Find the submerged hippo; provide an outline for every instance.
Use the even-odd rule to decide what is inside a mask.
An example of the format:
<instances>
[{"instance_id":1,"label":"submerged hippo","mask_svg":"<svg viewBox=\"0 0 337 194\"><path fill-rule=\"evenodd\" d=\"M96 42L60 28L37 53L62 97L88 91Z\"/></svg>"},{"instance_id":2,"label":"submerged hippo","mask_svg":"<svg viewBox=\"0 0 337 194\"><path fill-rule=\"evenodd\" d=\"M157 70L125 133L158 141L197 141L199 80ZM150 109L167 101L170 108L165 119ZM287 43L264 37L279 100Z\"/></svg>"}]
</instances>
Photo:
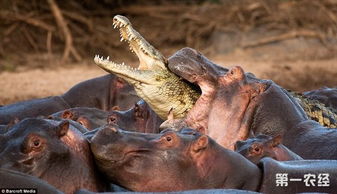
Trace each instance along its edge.
<instances>
[{"instance_id":1,"label":"submerged hippo","mask_svg":"<svg viewBox=\"0 0 337 194\"><path fill-rule=\"evenodd\" d=\"M73 127L69 127L69 121L56 121L44 119L24 119L12 127L7 133L0 135L0 168L5 168L14 170L29 174L39 178L54 186L58 189L66 193L72 193L81 188L85 188L92 191L105 191L106 187L105 183L96 172L87 140L84 137L78 130Z\"/></svg>"},{"instance_id":2,"label":"submerged hippo","mask_svg":"<svg viewBox=\"0 0 337 194\"><path fill-rule=\"evenodd\" d=\"M237 153L222 147L209 137L191 129L184 129L179 132L168 129L163 131L159 134L143 133L124 131L115 126L108 125L98 131L91 139L91 149L94 155L96 163L101 171L106 175L109 180L133 191L143 191L147 192L164 191L177 191L201 189L216 189L220 188L231 189L238 189L254 191L265 193L317 192L326 192L331 193L337 191L337 160L326 161L322 160L310 161L303 160L282 162L267 158L261 160L259 167ZM315 187L308 187L302 182L287 182L287 187L282 182L282 186L277 185L280 173L288 174L288 178L302 178L308 174L315 174L315 176L323 176L326 184L326 175L318 175L321 173L330 175L329 182L329 186Z\"/></svg>"},{"instance_id":3,"label":"submerged hippo","mask_svg":"<svg viewBox=\"0 0 337 194\"><path fill-rule=\"evenodd\" d=\"M0 124L7 124L12 120L16 118L20 119L20 120L28 117L47 116L56 112L73 107L92 107L108 111L114 106L118 106L122 109L127 109L131 107L139 100L139 97L135 95L132 86L131 86L121 79L113 75L110 74L84 81L74 86L64 94L59 96L54 96L45 98L29 100L8 105L0 106Z\"/></svg>"},{"instance_id":4,"label":"submerged hippo","mask_svg":"<svg viewBox=\"0 0 337 194\"><path fill-rule=\"evenodd\" d=\"M82 107L74 107L76 108L72 108L64 110L54 113L47 118L56 120L61 119L69 119L77 122L88 129L88 130L92 130L101 126L107 123L108 112L96 108Z\"/></svg>"},{"instance_id":5,"label":"submerged hippo","mask_svg":"<svg viewBox=\"0 0 337 194\"><path fill-rule=\"evenodd\" d=\"M27 194L29 191L34 192L34 190L38 193L58 194L62 194L62 192L58 190L54 187L48 184L48 183L33 176L15 171L7 169L0 168L0 188L5 190L1 191L1 193L8 193L16 191L15 193L24 193L19 189L26 189ZM16 188L14 189L9 189L11 188ZM6 191L7 188L9 191Z\"/></svg>"},{"instance_id":6,"label":"submerged hippo","mask_svg":"<svg viewBox=\"0 0 337 194\"><path fill-rule=\"evenodd\" d=\"M248 159L252 162L256 164L263 158L266 157L270 157L276 160L281 161L298 160L302 160L302 158L293 152L283 145L281 143L281 136L277 136L273 138L267 135L265 135L261 134L253 138L250 138L244 141L240 141L236 142L235 147L235 151L239 153Z\"/></svg>"},{"instance_id":7,"label":"submerged hippo","mask_svg":"<svg viewBox=\"0 0 337 194\"><path fill-rule=\"evenodd\" d=\"M124 111L117 111L119 110L111 111L109 112L108 123L115 124L122 128L127 129L131 131L135 131L147 133L158 133L159 131L159 127L160 125L163 121L149 106L144 100L139 100L131 109Z\"/></svg>"}]
</instances>

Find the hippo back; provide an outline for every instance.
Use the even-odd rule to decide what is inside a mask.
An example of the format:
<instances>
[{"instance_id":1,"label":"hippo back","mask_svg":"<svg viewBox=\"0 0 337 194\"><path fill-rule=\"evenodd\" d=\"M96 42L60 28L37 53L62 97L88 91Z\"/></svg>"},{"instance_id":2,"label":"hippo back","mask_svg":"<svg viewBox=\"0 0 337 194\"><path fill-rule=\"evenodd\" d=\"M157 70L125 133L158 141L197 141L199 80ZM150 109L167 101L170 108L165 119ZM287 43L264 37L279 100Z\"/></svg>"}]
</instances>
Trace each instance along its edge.
<instances>
[{"instance_id":1,"label":"hippo back","mask_svg":"<svg viewBox=\"0 0 337 194\"><path fill-rule=\"evenodd\" d=\"M4 188L27 189L32 188L37 190L37 193L59 194L63 193L44 181L33 176L28 175L26 174L11 170L0 168L0 188Z\"/></svg>"}]
</instances>

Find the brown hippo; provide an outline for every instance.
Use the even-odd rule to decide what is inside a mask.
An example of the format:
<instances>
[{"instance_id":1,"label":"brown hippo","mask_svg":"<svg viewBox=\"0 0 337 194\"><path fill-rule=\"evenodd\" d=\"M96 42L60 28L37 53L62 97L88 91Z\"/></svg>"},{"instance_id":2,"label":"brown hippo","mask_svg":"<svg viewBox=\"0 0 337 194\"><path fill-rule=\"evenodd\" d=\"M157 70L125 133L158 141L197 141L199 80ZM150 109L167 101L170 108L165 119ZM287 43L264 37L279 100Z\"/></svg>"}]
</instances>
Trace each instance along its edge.
<instances>
[{"instance_id":1,"label":"brown hippo","mask_svg":"<svg viewBox=\"0 0 337 194\"><path fill-rule=\"evenodd\" d=\"M283 145L281 143L281 136L277 136L273 138L270 136L261 134L253 138L250 138L244 141L240 141L236 142L235 147L235 151L239 153L252 162L256 164L263 158L266 157L270 157L276 160L281 161L298 160L302 160L302 158L293 152Z\"/></svg>"},{"instance_id":2,"label":"brown hippo","mask_svg":"<svg viewBox=\"0 0 337 194\"><path fill-rule=\"evenodd\" d=\"M54 113L47 118L55 120L62 119L67 119L75 121L79 123L89 130L92 130L101 126L107 123L108 113L109 112L105 111L95 108L83 107L74 107L76 108L72 108L64 110Z\"/></svg>"},{"instance_id":3,"label":"brown hippo","mask_svg":"<svg viewBox=\"0 0 337 194\"><path fill-rule=\"evenodd\" d=\"M109 180L126 188L135 191L176 191L196 189L225 188L253 190L257 190L261 176L259 169L252 163L239 154L226 150L204 135L197 133L192 133L177 132L170 130L165 130L160 134L142 133L119 130L117 126L108 125L97 132L91 140L91 148L96 160L96 163L101 171L107 176ZM223 163L229 163L234 165L230 168ZM247 180L247 176L252 178Z\"/></svg>"},{"instance_id":4,"label":"brown hippo","mask_svg":"<svg viewBox=\"0 0 337 194\"><path fill-rule=\"evenodd\" d=\"M309 120L303 109L291 95L285 90L270 80L261 80L254 77L250 74L245 74L241 67L234 67L230 70L221 67L209 62L199 53L192 49L186 48L179 51L170 58L168 65L171 70L188 81L197 85L202 89L202 94L188 114L185 121L190 127L195 128L213 138L221 145L229 149L233 149L236 141L244 140L253 134L264 134L274 136L281 135L283 139L283 144L300 156L306 159L337 159L337 139L337 130L330 130L319 125L317 122Z\"/></svg>"},{"instance_id":5,"label":"brown hippo","mask_svg":"<svg viewBox=\"0 0 337 194\"><path fill-rule=\"evenodd\" d=\"M64 94L62 96L64 100L68 103L70 107L92 107L107 111L111 110L112 107L117 106L123 110L127 109L133 106L139 99L134 90L128 83L114 75L110 74L84 81L74 86Z\"/></svg>"},{"instance_id":6,"label":"brown hippo","mask_svg":"<svg viewBox=\"0 0 337 194\"><path fill-rule=\"evenodd\" d=\"M69 108L71 107L68 104L62 97L58 96L53 96L51 97L43 98L24 101L13 104L7 105L0 107L0 124L7 124L11 122L12 120L16 118L21 120L22 119L29 117L46 116L52 113Z\"/></svg>"},{"instance_id":7,"label":"brown hippo","mask_svg":"<svg viewBox=\"0 0 337 194\"><path fill-rule=\"evenodd\" d=\"M221 145L232 150L236 141L246 139L249 135L251 125L254 121L253 116L256 110L260 96L263 93L272 85L272 81L257 79L250 74L245 74L241 67L235 67L230 70L224 68L216 65L208 60L195 50L186 48L179 51L169 58L169 67L172 71L190 82L199 86L202 93L194 106L189 112L185 120L187 125L209 135L211 137Z\"/></svg>"},{"instance_id":8,"label":"brown hippo","mask_svg":"<svg viewBox=\"0 0 337 194\"><path fill-rule=\"evenodd\" d=\"M237 153L222 147L209 137L191 129L183 129L179 132L168 129L163 131L159 134L143 133L124 131L115 126L108 125L99 130L93 137L89 138L91 142L91 149L94 155L96 163L101 171L106 175L109 180L133 191L143 191L147 192L164 191L179 191L201 189L217 189L221 188L230 189L238 189L254 191L265 193L318 192L323 192L334 193L337 189L337 160L324 161L316 160L286 161L276 161L270 158L262 159L259 168L241 155ZM288 173L289 177L285 178L302 178L311 173L318 177L320 173L330 175L329 186L306 187L303 182L288 182L290 187L278 186L274 185L280 182L278 176L283 173Z\"/></svg>"},{"instance_id":9,"label":"brown hippo","mask_svg":"<svg viewBox=\"0 0 337 194\"><path fill-rule=\"evenodd\" d=\"M333 88L323 87L322 88L315 90L304 92L303 95L307 97L312 99L317 100L324 104L328 107L329 107L333 108L337 113L337 88Z\"/></svg>"},{"instance_id":10,"label":"brown hippo","mask_svg":"<svg viewBox=\"0 0 337 194\"><path fill-rule=\"evenodd\" d=\"M45 98L29 100L8 105L2 106L0 108L0 124L7 124L15 118L21 119L29 117L47 116L56 112L73 107L92 107L108 111L113 107L118 106L122 109L127 109L131 107L139 100L139 97L135 95L132 87L122 80L113 75L110 74L84 81L74 86L64 94L60 96L54 96Z\"/></svg>"},{"instance_id":11,"label":"brown hippo","mask_svg":"<svg viewBox=\"0 0 337 194\"><path fill-rule=\"evenodd\" d=\"M158 133L159 131L159 127L160 125L163 121L149 106L144 100L139 100L131 109L124 111L117 111L119 110L109 112L108 123L115 124L116 124L120 127L131 131L136 131L146 133Z\"/></svg>"},{"instance_id":12,"label":"brown hippo","mask_svg":"<svg viewBox=\"0 0 337 194\"><path fill-rule=\"evenodd\" d=\"M105 183L95 171L94 165L88 142L80 132L75 128L70 126L68 121L58 121L43 119L24 119L12 127L7 133L0 135L0 168L5 168L15 170L35 176L45 181L66 193L72 193L81 188L85 188L92 191L105 191L106 187Z\"/></svg>"},{"instance_id":13,"label":"brown hippo","mask_svg":"<svg viewBox=\"0 0 337 194\"><path fill-rule=\"evenodd\" d=\"M33 176L32 176L12 170L0 168L0 183L1 193L11 193L10 191L17 193L32 193L35 191L38 193L59 194L62 194L62 192L58 190L54 187L50 185L46 182ZM25 192L20 189L26 189L26 192ZM11 188L16 188L14 189L9 189Z\"/></svg>"}]
</instances>

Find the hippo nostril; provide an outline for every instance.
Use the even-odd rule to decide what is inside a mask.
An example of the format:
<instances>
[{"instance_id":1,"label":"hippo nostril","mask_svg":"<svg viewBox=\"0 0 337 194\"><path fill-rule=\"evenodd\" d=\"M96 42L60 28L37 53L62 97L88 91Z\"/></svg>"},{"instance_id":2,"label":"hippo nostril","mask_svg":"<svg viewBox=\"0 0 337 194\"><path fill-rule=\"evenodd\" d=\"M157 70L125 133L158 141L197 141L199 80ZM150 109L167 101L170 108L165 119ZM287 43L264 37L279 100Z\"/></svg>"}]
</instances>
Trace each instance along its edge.
<instances>
[{"instance_id":1,"label":"hippo nostril","mask_svg":"<svg viewBox=\"0 0 337 194\"><path fill-rule=\"evenodd\" d=\"M114 116L110 116L108 119L108 123L111 124L117 124L117 118Z\"/></svg>"}]
</instances>

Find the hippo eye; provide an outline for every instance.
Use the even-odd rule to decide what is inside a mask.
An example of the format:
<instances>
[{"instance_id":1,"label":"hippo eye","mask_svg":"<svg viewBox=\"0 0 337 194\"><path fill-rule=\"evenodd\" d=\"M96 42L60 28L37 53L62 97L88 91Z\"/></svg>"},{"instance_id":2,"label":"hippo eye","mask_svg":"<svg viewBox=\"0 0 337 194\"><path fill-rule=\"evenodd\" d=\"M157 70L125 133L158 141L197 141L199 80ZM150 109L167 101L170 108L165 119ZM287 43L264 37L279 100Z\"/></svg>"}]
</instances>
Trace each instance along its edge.
<instances>
[{"instance_id":1,"label":"hippo eye","mask_svg":"<svg viewBox=\"0 0 337 194\"><path fill-rule=\"evenodd\" d=\"M37 139L33 141L33 145L36 147L40 146L40 141L41 140Z\"/></svg>"},{"instance_id":2,"label":"hippo eye","mask_svg":"<svg viewBox=\"0 0 337 194\"><path fill-rule=\"evenodd\" d=\"M167 135L166 139L169 143L172 139L172 137L168 136Z\"/></svg>"}]
</instances>

